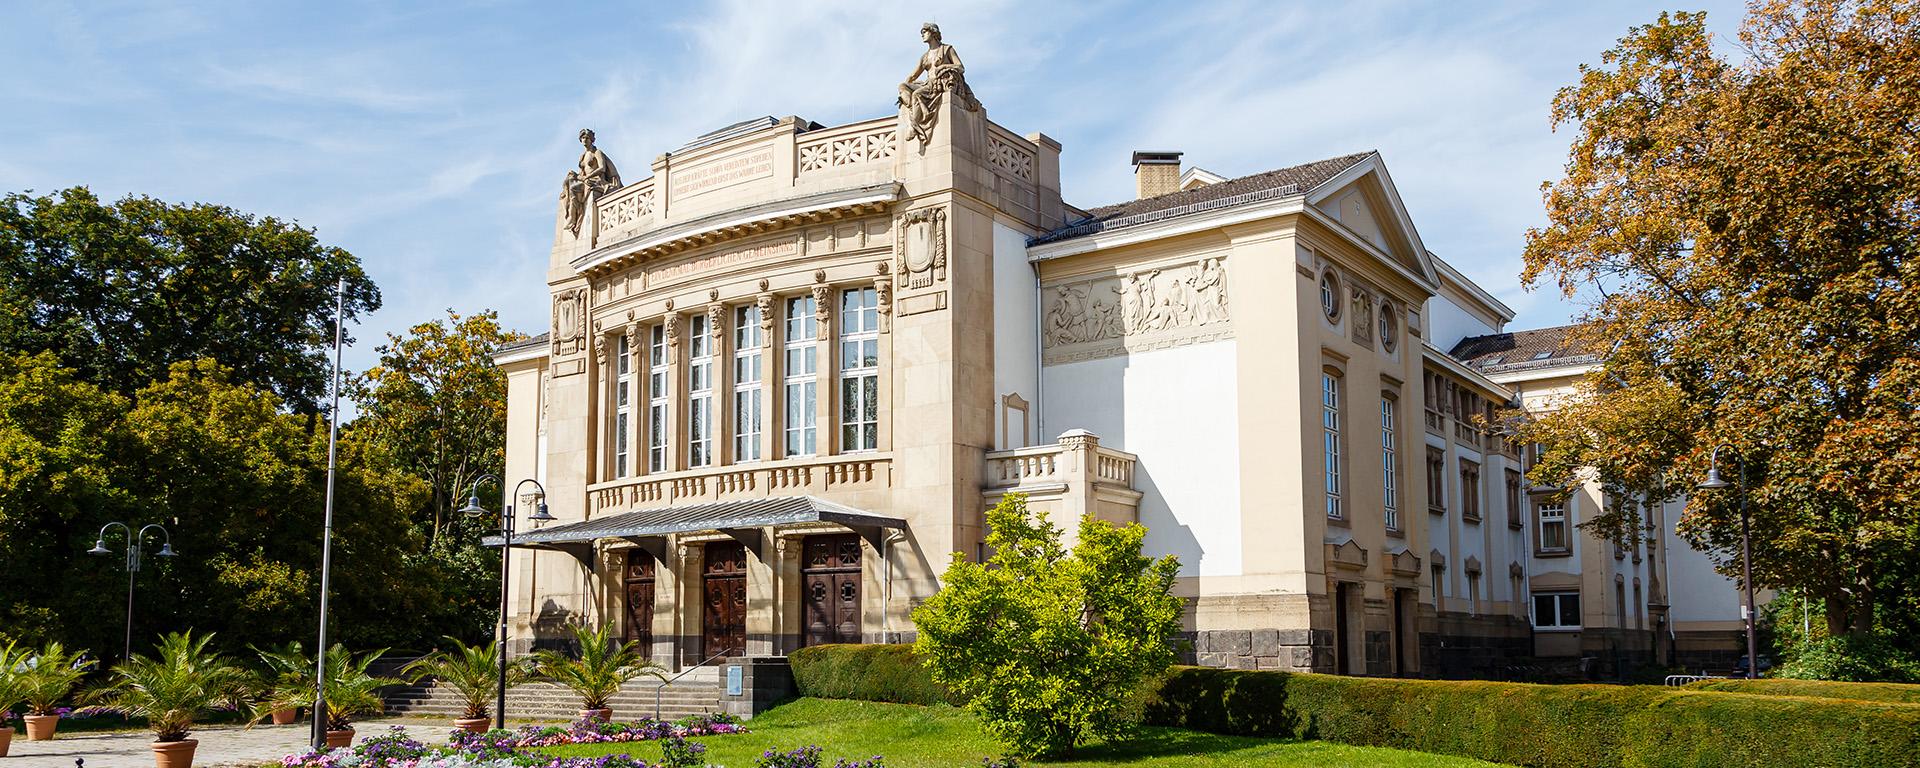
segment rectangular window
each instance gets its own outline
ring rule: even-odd
[[[786,303],[784,347],[784,409],[785,457],[816,455],[817,343],[816,303],[811,295],[789,299]]]
[[[648,404],[648,472],[662,472],[666,470],[667,428],[669,401],[669,382],[667,348],[665,340],[664,325],[654,325],[650,331],[649,347]]]
[[[840,312],[840,390],[842,451],[867,451],[877,449],[878,403],[878,351],[877,292],[872,288],[843,290]]]
[[[1580,603],[1579,593],[1535,593],[1533,597],[1534,610],[1533,622],[1537,629],[1577,629],[1581,628]]]
[[[1383,499],[1385,527],[1390,530],[1398,530],[1400,526],[1398,515],[1397,425],[1395,398],[1382,396],[1381,400],[1382,464]]]
[[[1444,450],[1428,446],[1427,451],[1427,490],[1429,511],[1436,514],[1445,513],[1447,492],[1445,471],[1446,463]]]
[[[1479,585],[1479,573],[1468,572],[1467,575],[1467,580],[1469,603],[1469,609],[1470,615],[1478,616],[1480,612]]]
[[[1568,548],[1568,522],[1564,501],[1543,501],[1536,505],[1538,525],[1539,547],[1541,552],[1566,552]]]
[[[1323,418],[1323,453],[1325,468],[1326,513],[1328,517],[1338,519],[1344,516],[1342,501],[1340,397],[1340,378],[1331,372],[1323,372],[1322,390]]]
[[[688,348],[688,446],[687,467],[706,467],[712,462],[713,406],[713,345],[708,318],[705,314],[695,314],[689,319]]]
[[[761,457],[760,446],[763,415],[762,396],[763,334],[760,308],[750,305],[736,308],[735,315],[733,382],[734,414],[734,462],[758,461]]]
[[[1468,522],[1478,522],[1480,518],[1480,472],[1478,463],[1462,459],[1459,463],[1462,494],[1462,519]]]
[[[1513,529],[1519,529],[1523,527],[1523,486],[1521,474],[1516,470],[1510,468],[1505,470],[1506,496],[1506,511],[1509,527]]]
[[[618,337],[616,348],[614,395],[615,402],[613,432],[614,477],[621,478],[629,476],[629,429],[632,418],[632,354],[630,338],[624,334]]]

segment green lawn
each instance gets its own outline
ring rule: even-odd
[[[925,768],[980,765],[982,759],[999,751],[965,711],[946,706],[928,707],[842,700],[802,699],[772,709],[749,722],[750,733],[701,738],[709,763],[734,768],[748,768],[768,748],[787,750],[811,744],[821,745],[827,766],[835,759],[883,756],[888,768]],[[1032,765],[1083,768],[1138,766],[1193,768],[1270,766],[1452,768],[1496,765],[1471,759],[1389,749],[1216,735],[1175,729],[1147,728],[1135,740],[1085,747],[1077,760]],[[653,742],[569,746],[540,750],[552,756],[590,756],[627,753],[642,759],[659,759],[659,747]]]

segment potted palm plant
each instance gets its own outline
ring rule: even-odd
[[[54,738],[60,716],[56,709],[68,696],[76,685],[94,665],[94,661],[85,658],[84,652],[68,652],[59,642],[49,642],[44,648],[24,662],[25,671],[21,673],[28,712],[24,718],[28,740],[45,740]]]
[[[378,649],[356,658],[341,645],[336,644],[327,651],[324,707],[326,711],[326,744],[330,749],[351,745],[355,733],[351,723],[360,715],[382,712],[384,706],[378,690],[384,687],[403,684],[402,680],[371,675],[368,668],[388,649]]]
[[[297,641],[291,641],[280,646],[263,649],[256,646],[250,646],[263,662],[264,669],[260,676],[260,692],[262,699],[255,707],[255,720],[270,718],[274,725],[291,724],[297,720],[300,708],[311,708],[315,689],[314,678],[314,659],[303,651],[303,646]]]
[[[247,683],[247,673],[216,653],[206,650],[213,633],[195,637],[189,632],[163,635],[154,658],[136,654],[113,668],[111,680],[88,694],[105,708],[131,718],[144,718],[155,735],[154,751],[157,768],[190,768],[197,740],[188,738],[196,717],[241,692]]]
[[[12,708],[25,699],[24,686],[20,676],[24,670],[25,652],[16,651],[14,643],[10,642],[0,648],[0,757],[7,756],[15,731],[11,724]]]
[[[535,656],[539,676],[566,686],[582,699],[581,717],[602,720],[611,719],[610,701],[626,682],[648,675],[665,682],[664,668],[646,659],[636,641],[615,641],[612,622],[608,622],[596,627],[585,624],[575,624],[568,627],[579,650],[579,658],[554,650],[539,651]]]
[[[498,641],[480,645],[467,645],[452,637],[446,637],[452,646],[414,661],[402,670],[414,683],[430,677],[454,689],[461,699],[463,706],[462,716],[454,721],[457,728],[476,733],[488,731],[489,715],[488,701],[496,693],[500,684],[500,647]],[[525,665],[510,665],[506,670],[505,688],[510,689],[524,683],[532,673]]]

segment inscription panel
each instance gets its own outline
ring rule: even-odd
[[[669,174],[671,194],[677,197],[688,197],[750,181],[771,178],[774,168],[773,150],[771,146],[762,145],[734,153],[696,162],[685,167],[672,169]]]

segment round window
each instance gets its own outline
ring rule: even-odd
[[[1383,302],[1380,311],[1379,324],[1381,343],[1384,350],[1390,353],[1396,350],[1398,340],[1399,328],[1399,321],[1398,316],[1391,302]]]
[[[1342,307],[1340,282],[1333,269],[1329,268],[1323,271],[1319,284],[1321,305],[1326,316],[1329,320],[1337,322],[1340,316]]]

